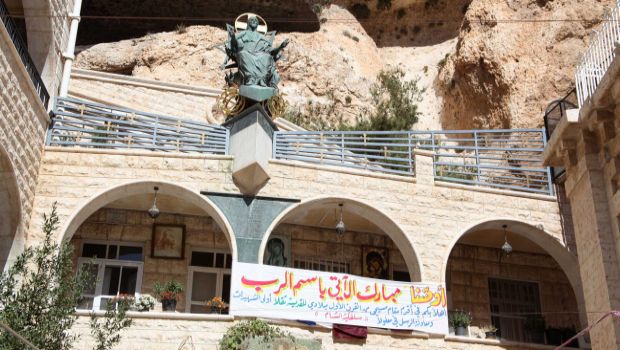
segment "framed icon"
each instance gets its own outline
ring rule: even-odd
[[[155,258],[184,259],[185,235],[185,225],[159,224],[153,224],[152,243],[152,248],[151,257]]]

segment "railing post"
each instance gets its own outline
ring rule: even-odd
[[[279,131],[274,131],[273,137],[272,148],[272,159],[278,159],[276,151],[277,149],[277,145],[279,133]],[[228,136],[228,133],[227,134]],[[228,140],[228,137],[227,138]]]
[[[553,196],[554,194],[553,181],[551,167],[547,165],[546,170],[547,175],[548,189],[549,195]],[[541,131],[541,135],[543,142],[543,148],[546,148],[547,142],[546,132],[544,128]]]
[[[409,171],[412,175],[414,173],[413,164],[413,158],[412,145],[412,141],[411,139],[413,134],[411,133],[413,132],[407,132],[408,148],[408,155],[409,167]]]
[[[477,179],[477,183],[479,183],[481,182],[480,175],[480,159],[479,150],[478,139],[478,135],[477,131],[474,131],[475,148],[476,166]]]
[[[341,156],[341,163],[344,164],[344,157],[345,159],[344,152],[345,154],[344,147],[345,143],[344,138],[344,133],[341,132],[341,150],[340,148]]]

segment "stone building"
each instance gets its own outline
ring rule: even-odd
[[[120,349],[170,349],[190,336],[197,348],[215,349],[219,338],[240,317],[206,312],[205,301],[216,296],[229,300],[232,270],[237,262],[264,264],[270,238],[279,238],[288,250],[288,267],[365,276],[363,255],[369,250],[380,251],[385,258],[384,280],[446,283],[449,309],[470,312],[473,320],[466,336],[440,335],[371,328],[366,341],[337,343],[328,328],[280,320],[268,320],[302,337],[320,340],[325,349],[377,349],[408,348],[459,349],[545,349],[594,322],[589,310],[614,310],[614,285],[617,281],[615,199],[613,112],[595,112],[585,131],[571,132],[558,127],[554,135],[571,135],[580,141],[553,141],[584,150],[563,157],[567,169],[566,194],[572,205],[575,230],[567,220],[564,203],[551,182],[551,171],[542,164],[546,138],[544,130],[469,130],[448,132],[340,133],[305,132],[283,120],[272,121],[258,112],[252,123],[217,125],[203,116],[196,105],[212,105],[219,90],[172,84],[115,74],[71,70],[80,11],[80,2],[0,0],[0,82],[0,175],[0,260],[5,268],[26,247],[40,242],[42,218],[56,201],[61,222],[56,238],[74,244],[76,268],[95,257],[97,283],[76,309],[79,319],[74,331],[81,336],[78,348],[88,348],[92,341],[88,333],[88,315],[119,294],[152,295],[154,283],[175,279],[186,289],[173,312],[163,312],[159,303],[154,311],[130,313],[136,324],[124,333]],[[180,255],[175,260],[159,256],[153,243],[158,227],[173,227],[183,231]],[[617,340],[617,323],[609,322],[591,334],[594,349],[610,349]],[[485,339],[483,326],[499,327],[500,339]],[[84,99],[79,90],[101,91],[101,100]],[[531,317],[544,318],[543,328],[531,328]],[[155,202],[161,213],[155,220],[147,212]],[[575,181],[574,168],[587,175],[587,181]],[[335,228],[341,218],[347,230],[339,235]],[[588,347],[589,338],[579,338],[579,346]],[[605,167],[590,164],[601,159],[608,163]],[[175,102],[192,108],[170,108]],[[575,201],[585,201],[592,206],[574,205]],[[501,247],[509,242],[512,253]]]

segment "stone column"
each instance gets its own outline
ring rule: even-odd
[[[613,228],[606,186],[603,164],[600,157],[599,141],[594,133],[582,129],[573,145],[565,142],[565,163],[567,167],[567,178],[566,183],[567,195],[570,201],[582,281],[589,324],[593,324],[608,310],[620,310],[620,267],[616,247],[617,234]],[[591,336],[593,349],[620,349],[620,324],[610,317],[592,329]]]
[[[434,185],[434,158],[433,160],[434,153],[428,150],[414,149],[415,167],[415,174],[417,183],[421,184]]]

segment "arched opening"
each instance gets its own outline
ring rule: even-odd
[[[0,145],[0,238],[0,265],[3,270],[10,256],[11,248],[13,247],[20,221],[20,215],[21,211],[18,187],[14,171],[10,161],[4,149]]]
[[[185,291],[175,297],[176,305],[173,309],[180,312],[195,313],[205,313],[212,312],[205,303],[217,296],[228,302],[230,291],[230,279],[232,264],[236,257],[236,245],[230,226],[215,206],[205,197],[187,188],[170,183],[150,181],[122,185],[101,193],[94,197],[71,218],[65,229],[63,239],[71,241],[76,253],[76,267],[92,264],[89,271],[98,278],[94,288],[84,293],[84,301],[78,308],[99,310],[104,309],[109,301],[122,294],[128,294],[138,298],[145,295],[156,297],[155,283],[165,284],[171,281],[179,282]],[[149,209],[155,204],[161,213],[155,218],[149,215]],[[157,187],[157,196],[155,200],[155,187]],[[156,309],[163,307],[158,303]]]
[[[420,281],[422,274],[416,253],[410,241],[397,224],[379,210],[365,203],[353,199],[328,197],[305,201],[289,208],[276,219],[263,239],[258,259],[266,264],[284,266],[310,270],[345,273],[375,278],[403,281]],[[347,228],[341,235],[335,228],[340,220],[342,208],[342,220]]]
[[[576,257],[571,254],[555,239],[540,229],[515,220],[492,220],[475,225],[464,232],[456,239],[444,264],[444,273],[448,296],[448,307],[451,313],[465,312],[471,315],[471,326],[468,331],[470,336],[485,336],[483,332],[490,327],[497,328],[497,337],[505,340],[553,345],[558,345],[575,334],[585,321],[584,314],[580,313],[583,303]],[[511,253],[505,246],[508,241]]]
[[[311,6],[303,0],[271,1],[230,0],[224,1],[202,0],[187,0],[171,2],[164,0],[154,0],[135,2],[129,2],[121,0],[84,0],[82,8],[82,18],[77,45],[91,45],[141,37],[147,34],[177,30],[181,27],[199,25],[207,25],[225,29],[225,23],[232,23],[237,16],[246,12],[251,12],[259,14],[267,20],[271,29],[280,32],[313,32],[319,30],[319,21]]]

